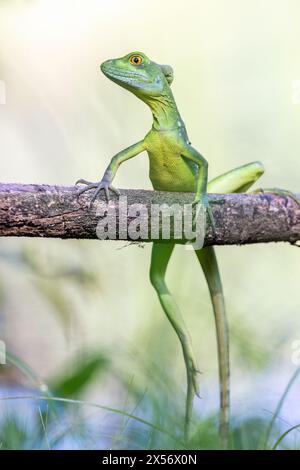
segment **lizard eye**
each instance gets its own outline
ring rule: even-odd
[[[139,55],[132,55],[129,60],[132,65],[139,65],[141,64],[143,60],[141,56]]]

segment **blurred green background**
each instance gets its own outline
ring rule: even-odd
[[[193,144],[209,161],[210,177],[253,160],[261,160],[267,170],[259,185],[266,187],[281,187],[299,192],[300,106],[294,87],[300,79],[299,41],[300,3],[296,0],[213,0],[209,1],[149,0],[72,1],[68,0],[0,0],[0,79],[6,85],[6,104],[0,104],[0,142],[1,182],[72,184],[79,178],[98,181],[110,159],[115,153],[143,137],[151,124],[151,114],[141,101],[103,77],[98,64],[109,58],[119,57],[133,50],[141,50],[158,63],[169,63],[175,70],[173,91]],[[76,398],[135,414],[179,435],[184,406],[185,372],[179,343],[163,314],[148,280],[150,245],[142,247],[115,242],[2,239],[0,245],[0,338],[18,359],[0,369],[0,395],[5,396],[36,395],[44,381],[55,396]],[[217,253],[221,269],[231,331],[232,413],[237,434],[233,439],[233,447],[255,447],[273,413],[288,381],[299,365],[293,358],[293,347],[300,338],[299,250],[280,243],[242,247],[218,247]],[[85,406],[3,400],[0,404],[0,447],[5,448],[39,448],[173,447],[172,439],[155,429],[122,415]],[[195,400],[195,447],[216,447],[216,417],[218,405],[216,346],[212,311],[204,279],[194,255],[178,246],[168,272],[168,280],[189,326],[201,371],[201,400]],[[143,154],[122,166],[115,180],[117,188],[150,188],[147,156]],[[295,381],[275,421],[280,433],[300,422],[299,381]],[[300,442],[296,430],[289,445],[294,449]],[[31,367],[31,372],[24,370],[24,363]]]

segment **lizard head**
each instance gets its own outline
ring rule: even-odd
[[[170,89],[169,87],[173,80],[173,71],[171,67],[167,65],[160,65],[151,61],[143,52],[132,52],[121,58],[108,60],[102,63],[100,67],[105,76],[126,89],[130,91],[147,103],[148,99],[157,98],[166,94]]]

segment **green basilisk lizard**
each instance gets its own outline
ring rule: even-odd
[[[110,191],[119,194],[118,190],[111,185],[120,164],[144,151],[148,152],[150,165],[150,179],[155,190],[168,191],[195,192],[194,204],[203,203],[212,224],[213,220],[206,192],[219,193],[244,192],[265,172],[261,162],[252,162],[228,172],[208,182],[208,163],[198,151],[191,146],[184,123],[178,110],[170,86],[173,80],[173,71],[171,66],[158,64],[150,60],[143,52],[133,52],[123,57],[105,61],[101,66],[102,72],[111,80],[134,94],[151,108],[153,119],[152,128],[142,140],[121,151],[112,158],[100,182],[92,183],[82,179],[76,182],[87,185],[79,190],[79,194],[94,188],[92,202],[103,189],[108,200]],[[197,367],[189,334],[182,316],[165,282],[166,270],[175,245],[173,242],[163,243],[158,241],[153,243],[150,273],[150,280],[157,293],[161,306],[179,338],[182,347],[187,376],[187,386],[185,432],[187,437],[191,418],[194,395],[199,395],[197,379]],[[229,350],[228,329],[222,288],[217,261],[213,247],[209,246],[195,251],[207,281],[213,307],[215,319],[218,351],[220,394],[220,412],[219,429],[222,446],[227,447],[229,427]]]

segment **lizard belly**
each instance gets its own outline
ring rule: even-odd
[[[159,145],[158,148],[148,150],[150,169],[149,175],[154,189],[164,191],[194,192],[196,188],[196,181],[198,169],[196,164],[187,160],[181,156],[177,148],[173,148],[169,146]]]

